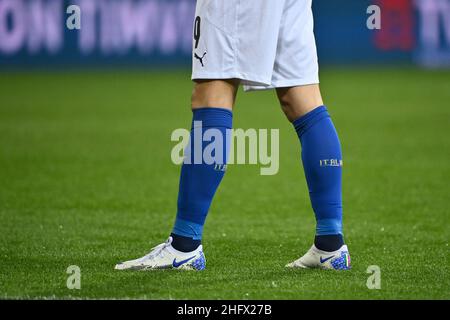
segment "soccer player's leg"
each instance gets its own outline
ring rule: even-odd
[[[316,217],[316,233],[314,244],[308,252],[299,259],[287,265],[289,267],[336,269],[350,269],[350,259],[347,247],[344,243],[342,227],[342,193],[341,189],[342,175],[342,155],[340,143],[336,130],[326,108],[323,104],[318,84],[286,88],[278,88],[277,92],[282,108],[288,119],[293,124],[299,138],[302,150],[301,155],[305,175],[309,191],[311,203]]]
[[[214,195],[225,173],[228,156],[229,139],[229,131],[232,127],[232,110],[240,80],[229,80],[202,80],[196,82],[192,96],[192,110],[193,114],[190,141],[185,151],[185,160],[182,166],[180,175],[177,213],[175,223],[171,234],[166,242],[156,247],[148,254],[140,258],[117,264],[115,269],[124,270],[146,270],[168,268],[191,270],[201,270],[205,268],[206,262],[201,243],[203,228]],[[202,141],[201,145],[197,146],[192,135],[203,135],[205,131],[211,129],[221,134],[222,150],[215,150],[214,162],[208,161],[203,157],[208,141]]]
[[[232,112],[240,80],[230,79],[228,80],[201,80],[196,82],[192,97],[193,127],[201,121],[201,131],[212,129],[221,133],[223,146],[222,159],[217,159],[212,163],[207,163],[203,160],[200,164],[195,163],[194,145],[190,144],[191,149],[187,152],[190,156],[190,161],[182,165],[178,199],[178,211],[172,234],[173,241],[172,245],[178,250],[185,252],[193,251],[200,245],[205,221],[213,197],[225,173],[229,150],[229,139],[232,126]],[[204,142],[200,150],[202,154],[208,142]]]

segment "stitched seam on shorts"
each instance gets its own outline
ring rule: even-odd
[[[215,22],[211,21],[212,20],[208,18],[207,14],[209,11],[210,6],[214,3],[212,1],[210,4],[209,2],[207,6],[205,6],[205,15],[204,19],[206,19],[209,23],[222,32],[226,35],[229,36],[231,36],[228,32],[221,27],[216,24]]]
[[[239,0],[236,7],[235,16],[235,34],[236,36],[232,38],[234,57],[234,70],[235,72],[239,71],[237,69],[238,62],[237,60],[238,58],[238,54],[237,49],[239,45],[239,40],[240,42],[239,36],[238,38],[240,28],[239,23],[239,15],[238,17],[240,10],[241,0]]]

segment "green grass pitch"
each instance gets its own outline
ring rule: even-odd
[[[0,74],[0,298],[137,298],[160,299],[426,299],[449,299],[450,173],[450,73],[441,71],[370,69],[324,69],[321,76],[323,93],[341,138],[344,155],[344,229],[354,268],[349,272],[306,270],[285,270],[284,265],[304,253],[312,243],[315,223],[300,162],[299,142],[294,131],[281,112],[273,92],[240,93],[235,111],[234,123],[237,128],[280,128],[280,172],[274,176],[261,176],[257,165],[230,166],[213,204],[205,228],[204,244],[208,269],[199,273],[173,271],[141,272],[119,272],[112,269],[117,261],[139,257],[167,238],[174,220],[179,170],[170,160],[172,129],[189,127],[191,117],[189,107],[192,86],[188,72],[100,72]],[[66,268],[74,264],[81,268],[81,290],[68,290]],[[381,290],[369,290],[366,286],[370,264],[381,267]]]

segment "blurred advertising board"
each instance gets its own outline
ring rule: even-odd
[[[192,42],[192,30],[196,0],[0,0],[0,68],[68,66],[144,66],[152,67],[173,65],[178,66],[189,66]],[[450,66],[450,0],[349,0],[343,1],[313,0],[317,44],[321,63],[334,64],[417,64],[433,67]],[[381,29],[370,29],[366,26],[371,13],[367,9],[373,5],[380,7]],[[66,11],[74,4],[80,9],[80,28],[70,29],[67,23],[73,12]]]

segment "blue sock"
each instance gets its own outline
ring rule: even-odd
[[[342,198],[341,190],[342,172],[342,156],[340,144],[337,133],[325,106],[320,106],[303,116],[293,122],[302,146],[302,160],[309,191],[311,203],[316,217],[316,239],[315,243],[322,247],[318,249],[328,251],[338,250],[343,243],[342,234]]]
[[[190,163],[183,162],[181,170],[178,199],[178,208],[176,220],[172,233],[174,240],[172,244],[177,250],[184,251],[194,251],[199,244],[202,238],[203,228],[208,211],[214,195],[224,175],[229,149],[229,141],[228,130],[232,128],[232,112],[228,110],[219,108],[202,108],[193,111],[193,119],[190,139],[190,143],[185,151],[185,156]],[[219,159],[213,163],[209,164],[201,156],[211,141],[198,143],[198,137],[204,133],[207,129],[216,129],[211,131],[222,135],[223,149],[212,152],[213,156],[217,155]],[[202,128],[198,127],[199,121],[201,121]],[[215,137],[210,140],[215,141]]]

